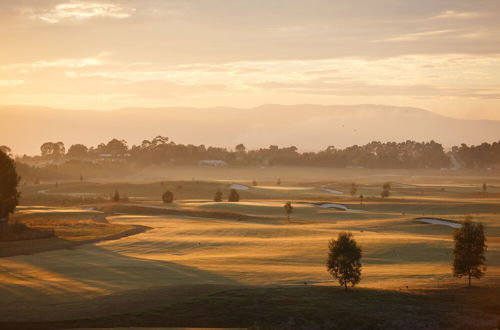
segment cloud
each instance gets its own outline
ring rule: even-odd
[[[375,40],[374,42],[400,42],[413,41],[426,38],[426,37],[430,37],[438,35],[449,34],[453,32],[455,32],[455,30],[450,29],[447,29],[443,30],[436,30],[414,33],[406,34],[388,38]]]
[[[101,53],[93,57],[81,58],[71,58],[52,60],[42,60],[26,63],[11,64],[2,66],[0,66],[0,70],[19,70],[23,73],[27,73],[31,69],[58,68],[81,68],[97,66],[100,66],[105,64],[104,58],[110,55],[109,53]]]
[[[482,14],[475,12],[462,12],[451,10],[447,10],[435,16],[431,17],[431,19],[467,19],[476,18],[482,16]]]
[[[0,87],[4,87],[17,86],[22,84],[25,82],[22,80],[0,80]]]
[[[37,18],[51,24],[58,23],[64,20],[82,20],[97,17],[124,18],[128,18],[136,10],[133,8],[125,8],[119,5],[110,3],[91,2],[83,1],[72,1],[70,2],[62,3],[45,12],[40,13],[34,16]]]

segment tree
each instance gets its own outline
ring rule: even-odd
[[[57,158],[61,156],[64,156],[65,152],[65,147],[63,142],[59,142],[55,143],[51,142],[47,142],[43,144],[42,144],[40,148],[42,157],[51,158]]]
[[[82,159],[86,157],[88,153],[88,149],[85,145],[81,144],[74,144],[73,146],[72,144],[68,150],[67,155],[68,158],[77,159]]]
[[[487,184],[485,183],[483,183],[482,188],[484,194],[486,194],[487,190]]]
[[[284,206],[285,212],[287,216],[287,219],[290,220],[290,216],[293,212],[293,208],[294,209],[291,202],[289,201],[290,202],[286,202]]]
[[[118,190],[115,190],[114,194],[112,199],[113,199],[114,202],[119,202],[120,200],[120,195]]]
[[[0,152],[4,152],[6,155],[10,156],[12,151],[10,147],[3,145],[1,145],[0,148]]]
[[[242,144],[238,144],[235,148],[236,152],[241,153],[245,153],[246,149],[246,147]]]
[[[354,183],[351,183],[351,187],[350,192],[351,196],[355,196],[357,192],[357,188],[356,183],[352,182]]]
[[[240,199],[239,193],[234,189],[231,189],[228,197],[228,201],[231,202],[238,202]]]
[[[214,196],[214,201],[217,202],[222,202],[223,196],[222,192],[219,190],[217,190]]]
[[[277,183],[277,185],[281,185],[281,178],[278,178]]]
[[[382,198],[388,197],[390,196],[391,184],[388,182],[383,185],[381,195]]]
[[[84,178],[83,179],[83,175],[80,174],[80,176],[79,180],[82,182]]]
[[[364,197],[361,193],[361,195],[359,195],[360,203],[361,207],[363,205],[363,201]]]
[[[330,274],[346,289],[349,283],[352,287],[361,281],[361,261],[362,253],[361,249],[353,238],[351,233],[344,232],[340,232],[338,236],[337,240],[333,239],[329,241],[329,251],[327,264],[327,268]]]
[[[253,186],[257,186],[258,184],[256,180],[254,179],[252,182],[252,184]]]
[[[460,278],[464,276],[468,276],[468,285],[471,286],[471,278],[473,277],[479,279],[483,276],[486,269],[484,265],[486,260],[484,255],[487,247],[485,243],[486,241],[483,225],[480,223],[475,223],[471,221],[472,217],[468,216],[463,223],[461,228],[455,230],[453,237],[455,244],[453,253],[454,257],[453,264],[453,272],[454,276]]]
[[[16,190],[20,180],[20,178],[17,173],[14,161],[7,154],[0,150],[0,219],[8,219],[10,214],[14,212],[19,200],[19,192]]]
[[[173,193],[169,190],[168,190],[162,195],[162,199],[164,203],[168,204],[173,203],[174,199],[174,197]]]

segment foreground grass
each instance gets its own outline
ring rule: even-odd
[[[127,293],[87,301],[87,306],[97,306],[101,309],[106,309],[112,306],[119,306],[114,315],[95,317],[89,314],[73,320],[45,322],[20,322],[0,323],[0,327],[13,328],[42,329],[106,327],[242,327],[256,329],[456,329],[494,329],[500,320],[500,305],[496,298],[500,293],[500,287],[491,287],[451,290],[434,290],[415,292],[392,291],[368,289],[350,289],[346,291],[340,288],[320,286],[283,287],[205,286],[162,287]],[[82,312],[87,308],[79,306]],[[178,298],[172,300],[172,295]]]

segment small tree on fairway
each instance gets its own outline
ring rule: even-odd
[[[281,185],[281,178],[278,178],[277,183],[277,185]]]
[[[486,267],[484,266],[486,259],[484,255],[487,247],[485,243],[486,239],[484,233],[484,229],[482,224],[472,222],[470,216],[468,216],[463,223],[461,228],[455,230],[453,237],[455,244],[453,253],[454,257],[453,266],[453,272],[454,276],[460,278],[464,276],[468,276],[468,280],[469,288],[471,285],[471,278],[474,277],[480,279],[484,274]]]
[[[350,192],[351,196],[355,196],[357,192],[357,187],[355,183],[353,183],[355,182],[351,183],[351,187]]]
[[[238,202],[240,199],[240,197],[238,193],[235,189],[231,189],[228,197],[228,201],[231,202]]]
[[[390,196],[391,184],[387,182],[387,183],[384,184],[382,188],[381,197],[383,198],[388,197]]]
[[[216,191],[216,192],[214,196],[214,201],[217,202],[222,202],[223,196],[222,192],[220,190]]]
[[[169,204],[169,203],[173,203],[174,197],[173,193],[169,190],[167,190],[164,194],[163,192],[162,198],[163,202]]]
[[[487,184],[485,183],[483,183],[482,188],[484,195],[487,191]]]
[[[290,220],[290,216],[293,212],[293,207],[291,202],[286,202],[284,206],[284,209],[287,216],[287,219]]]
[[[349,283],[352,287],[361,281],[361,264],[360,260],[362,256],[362,252],[361,249],[353,238],[351,233],[340,232],[338,236],[337,240],[333,239],[329,242],[329,251],[327,263],[327,268],[330,274],[346,289]]]
[[[119,202],[120,200],[120,195],[118,190],[115,190],[114,194],[112,199],[113,199],[114,202]]]
[[[256,180],[254,179],[252,183],[253,186],[257,186],[258,184]]]
[[[361,195],[359,195],[360,203],[361,207],[363,205],[363,201],[364,197],[361,193]]]

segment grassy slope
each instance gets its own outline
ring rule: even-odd
[[[44,322],[0,323],[0,326],[8,327],[42,329],[47,328],[126,327],[250,327],[256,329],[309,329],[313,328],[340,329],[493,329],[500,320],[500,306],[496,298],[500,292],[500,287],[476,288],[465,290],[440,290],[413,292],[391,291],[368,289],[352,289],[345,291],[339,288],[315,286],[289,287],[254,287],[197,285],[199,286],[161,287],[124,293],[90,300],[83,304],[74,304],[66,309],[75,311],[71,321]],[[114,308],[113,315],[102,316],[95,306],[101,309]]]

